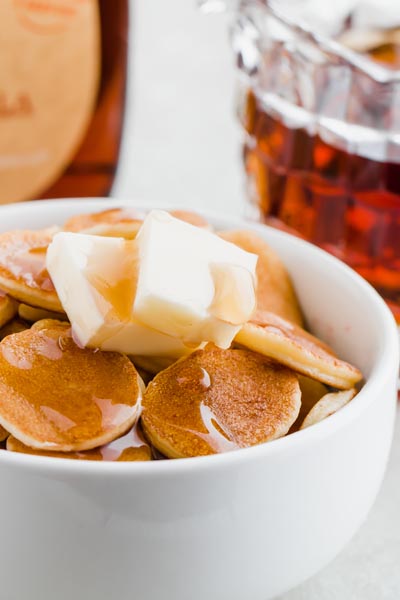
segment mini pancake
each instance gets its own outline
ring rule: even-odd
[[[156,449],[169,458],[177,458],[213,454],[254,445],[284,436],[297,417],[300,407],[300,390],[297,375],[292,371],[255,353],[242,349],[221,349],[210,344],[203,350],[198,350],[157,375],[147,387],[143,400],[142,424],[145,435]]]
[[[9,451],[27,454],[77,460],[106,461],[122,462],[135,461],[147,461],[152,460],[152,450],[144,438],[139,426],[134,426],[128,433],[108,444],[95,449],[78,452],[53,452],[41,450],[37,450],[25,445],[12,436],[8,438],[6,447]]]
[[[212,230],[211,226],[206,219],[197,213],[193,211],[175,209],[175,210],[168,211],[170,215],[178,219],[198,227],[210,230]]]
[[[362,374],[357,368],[346,362],[339,359],[331,348],[315,337],[300,327],[272,313],[264,311],[257,311],[250,321],[244,325],[235,338],[236,343],[277,361],[308,377],[340,389],[349,389],[362,379]]]
[[[43,319],[36,322],[31,325],[31,330],[35,330],[39,331],[42,330],[46,330],[54,328],[59,328],[63,330],[71,326],[65,322],[63,322],[58,320],[50,319]]]
[[[309,378],[299,374],[298,376],[301,392],[301,408],[297,419],[290,429],[289,433],[299,430],[300,427],[306,416],[312,408],[324,395],[328,393],[328,388],[323,384],[318,381]]]
[[[31,231],[19,230],[0,234],[0,288],[16,299],[27,304],[49,310],[62,313],[63,309],[45,265],[47,248],[58,228],[50,228],[45,230]]]
[[[0,328],[2,327],[12,320],[17,313],[18,309],[18,303],[8,295],[4,294],[0,290]]]
[[[6,337],[6,336],[24,331],[29,328],[29,324],[26,322],[18,318],[15,318],[0,329],[0,341]]]
[[[44,319],[67,320],[67,316],[63,313],[58,313],[34,307],[21,303],[18,307],[18,313],[20,318],[26,321],[33,323]]]
[[[30,329],[17,334],[9,335],[0,342],[0,424],[25,445],[38,449],[65,452],[87,450],[106,444],[119,437],[131,428],[139,417],[143,384],[132,364],[126,356],[112,352],[104,352],[79,348],[73,341],[69,324],[57,321],[48,320],[37,323]]]
[[[265,310],[276,314],[301,326],[303,325],[303,319],[300,307],[292,282],[285,266],[279,257],[265,241],[257,236],[254,232],[245,230],[235,230],[218,233],[222,238],[238,246],[248,252],[258,255],[258,259],[256,271],[257,281],[257,306],[258,310]]]
[[[0,442],[2,442],[8,438],[9,436],[9,432],[0,425]]]
[[[73,232],[114,237],[122,237],[126,239],[134,239],[143,223],[144,213],[133,208],[115,208],[96,213],[80,214],[69,219],[64,225],[64,230]],[[209,223],[202,217],[195,212],[183,210],[174,210],[169,213],[179,219],[200,227],[210,229]]]
[[[96,235],[112,237],[122,237],[126,239],[134,239],[143,222],[144,214],[133,208],[114,208],[95,213],[82,214],[71,217],[64,225],[63,230],[68,231]]]
[[[357,393],[357,389],[353,388],[352,389],[336,392],[329,393],[323,396],[313,407],[307,415],[300,427],[301,430],[311,426],[327,418],[339,410],[352,400]]]

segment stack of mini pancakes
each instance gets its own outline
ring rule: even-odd
[[[245,250],[257,254],[257,310],[237,335],[230,349],[222,349],[210,344],[174,362],[156,357],[132,357],[117,353],[83,348],[74,340],[71,328],[45,266],[47,248],[55,233],[60,230],[134,239],[145,216],[134,210],[117,208],[97,213],[74,216],[63,225],[36,231],[20,230],[0,234],[0,440],[8,451],[84,460],[127,461],[190,457],[219,453],[267,442],[313,425],[337,411],[355,396],[362,374],[357,368],[338,358],[331,348],[305,330],[301,309],[287,270],[273,250],[253,232],[240,230],[215,233]],[[200,227],[212,228],[201,216],[185,211],[171,211],[174,216]]]

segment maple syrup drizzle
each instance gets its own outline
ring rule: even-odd
[[[135,240],[128,240],[123,243],[121,255],[121,259],[118,265],[112,264],[112,271],[109,269],[100,273],[99,268],[98,259],[91,261],[89,260],[85,270],[89,282],[98,293],[108,309],[107,319],[117,319],[121,321],[129,321],[131,317],[133,305],[136,293],[138,274],[138,248]]]
[[[194,394],[199,394],[196,398],[200,413],[201,420],[200,423],[206,429],[207,433],[204,433],[203,427],[200,431],[180,425],[176,427],[181,431],[185,431],[201,439],[207,443],[211,449],[218,453],[224,452],[238,448],[237,444],[231,440],[217,417],[209,406],[203,401],[203,393],[210,389],[212,384],[211,377],[207,370],[202,367],[196,367],[196,373],[185,376],[177,377],[177,382],[181,385],[188,385]]]
[[[93,395],[93,400],[100,410],[102,417],[102,426],[103,430],[107,430],[113,428],[122,424],[134,414],[137,412],[137,405],[132,406],[128,404],[114,403],[112,399],[106,398],[99,398]]]
[[[216,416],[208,406],[201,401],[199,407],[202,420],[208,432],[207,434],[197,432],[196,435],[206,441],[212,449],[219,453],[225,452],[237,449],[240,447],[228,437],[229,436],[223,428]]]
[[[210,265],[210,271],[214,285],[214,297],[209,310],[210,314],[219,319],[234,325],[240,325],[245,322],[255,306],[256,299],[253,279],[251,273],[245,268],[238,265],[215,263]]]

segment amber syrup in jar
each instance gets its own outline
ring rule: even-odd
[[[242,107],[240,117],[247,134],[243,152],[250,200],[257,207],[260,219],[269,224],[287,230],[316,244],[343,260],[369,281],[383,296],[400,323],[400,162],[393,162],[382,157],[377,160],[337,148],[303,128],[291,128],[265,107],[252,91],[248,91]],[[400,35],[398,42],[388,41],[368,49],[368,56],[395,69],[400,69]]]

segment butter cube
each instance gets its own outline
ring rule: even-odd
[[[132,310],[136,291],[137,273],[137,251],[135,241],[125,241],[124,239],[65,232],[61,232],[55,235],[47,251],[47,268],[64,309],[71,323],[74,335],[82,346],[145,356],[164,356],[177,358],[192,351],[178,339],[164,334],[136,321]]]
[[[257,256],[247,252],[210,232],[177,219],[163,211],[152,211],[146,218],[136,238],[138,255],[138,277],[133,312],[136,319],[147,326],[191,344],[198,344],[205,341],[212,342],[223,348],[229,347],[234,337],[244,323],[250,318],[256,303],[255,289]]]

